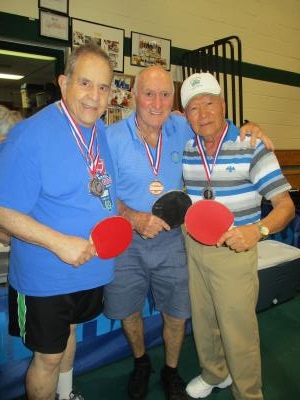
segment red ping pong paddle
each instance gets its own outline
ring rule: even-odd
[[[96,249],[97,254],[100,258],[105,259],[116,257],[126,250],[132,241],[133,231],[131,223],[125,218],[120,216],[113,216],[105,219],[95,225],[91,232],[91,238]]]
[[[185,218],[185,225],[188,233],[197,241],[206,245],[215,245],[220,237],[233,225],[234,217],[231,211],[226,206],[219,202],[214,200],[200,200],[192,205],[187,211]]]

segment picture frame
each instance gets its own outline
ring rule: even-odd
[[[105,123],[108,125],[115,122],[125,118],[132,113],[135,106],[133,100],[132,94],[132,90],[134,82],[134,76],[120,73],[114,73],[112,81],[111,90],[108,101],[108,109],[106,114]]]
[[[136,66],[145,67],[153,65],[159,65],[169,71],[171,66],[170,63],[171,41],[172,40],[136,32],[131,31],[131,64]]]
[[[57,13],[50,11],[41,9],[39,10],[40,32],[40,36],[62,40],[67,41],[69,40],[69,24],[70,20],[68,16]]]
[[[39,8],[47,9],[59,13],[68,15],[69,13],[69,0],[39,0],[38,5]]]
[[[132,96],[131,92],[133,85],[134,80],[134,76],[125,74],[115,73],[113,76],[112,82],[111,89],[108,102],[108,106],[113,106],[123,108],[132,108]]]
[[[72,48],[80,45],[92,40],[96,42],[100,47],[106,51],[110,59],[115,72],[124,72],[124,42],[125,30],[121,28],[117,28],[80,19],[72,18]]]

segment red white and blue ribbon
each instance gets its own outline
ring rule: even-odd
[[[210,167],[204,148],[203,143],[202,145],[203,138],[198,135],[196,135],[196,144],[199,152],[202,159],[208,183],[210,183],[212,178],[213,170],[217,160],[222,144],[228,130],[228,125],[226,122],[226,125],[220,137],[215,154],[214,155],[213,161]]]
[[[155,160],[151,152],[150,148],[148,144],[142,136],[142,138],[143,142],[146,152],[150,165],[155,176],[157,176],[159,171],[160,164],[162,151],[162,130],[160,127],[160,131],[156,148],[156,155]],[[137,119],[135,116],[135,123],[138,130],[140,131],[140,130]]]
[[[100,153],[98,144],[97,139],[97,135],[96,124],[94,124],[92,131],[91,137],[88,146],[79,126],[70,113],[63,99],[60,102],[62,110],[67,118],[71,131],[80,150],[83,156],[86,161],[89,171],[92,177],[96,174],[100,167],[102,164],[102,170],[104,169],[103,162],[100,158]]]

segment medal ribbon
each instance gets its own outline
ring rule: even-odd
[[[155,161],[150,150],[150,148],[143,137],[142,138],[143,142],[146,152],[147,156],[153,172],[156,177],[158,175],[161,158],[162,150],[162,130],[160,127],[160,131],[156,148],[156,156]],[[140,131],[139,125],[138,124],[136,116],[135,119],[135,123],[138,130]]]
[[[91,136],[88,147],[84,137],[78,125],[72,116],[69,112],[67,106],[62,98],[60,102],[62,110],[67,118],[71,131],[80,150],[83,156],[86,161],[88,168],[92,177],[96,175],[98,165],[100,161],[100,154],[98,145],[97,140],[97,135],[96,124],[94,124]],[[94,146],[96,149],[96,155],[94,152]]]
[[[216,163],[218,156],[220,150],[225,136],[228,130],[228,125],[226,122],[226,125],[220,137],[211,167],[210,167],[204,148],[202,143],[203,139],[198,135],[196,135],[196,144],[204,165],[204,168],[206,175],[208,183],[210,183],[213,172],[214,167]]]

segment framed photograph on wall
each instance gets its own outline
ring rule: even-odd
[[[124,29],[116,28],[84,20],[72,18],[72,47],[75,47],[90,41],[93,40],[102,48],[107,52],[113,66],[114,71],[119,72],[123,72],[124,68],[124,37],[125,33]]]
[[[120,74],[116,73],[113,77],[109,99],[108,104],[110,106],[116,106],[124,108],[132,108],[132,98],[131,91],[133,84],[134,80],[134,76],[130,75]]]
[[[39,0],[38,5],[39,8],[42,8],[54,11],[60,13],[68,15],[69,13],[69,0]]]
[[[125,118],[131,114],[134,108],[133,100],[131,90],[133,86],[134,80],[134,76],[119,73],[115,73],[113,77],[111,89],[108,102],[108,109],[106,114],[105,123],[110,124],[116,122],[121,119]]]
[[[145,67],[153,65],[159,65],[166,69],[166,70],[170,70],[170,62],[171,40],[135,32],[131,32],[131,65]]]
[[[40,9],[39,13],[40,27],[40,35],[42,36],[68,41],[69,39],[69,16],[60,14],[45,10]]]

